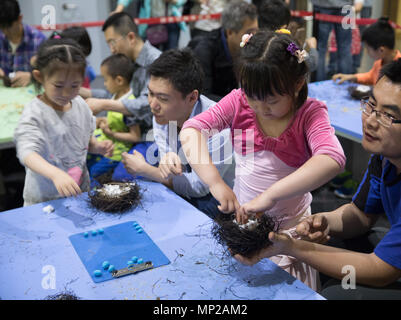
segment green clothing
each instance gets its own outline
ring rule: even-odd
[[[128,142],[124,142],[108,136],[99,128],[94,131],[95,138],[99,141],[109,140],[113,141],[114,145],[114,150],[113,154],[109,159],[116,161],[121,161],[121,154],[130,150],[134,143]],[[123,114],[118,112],[108,111],[107,116],[108,125],[111,131],[116,132],[129,132],[129,128],[126,123],[124,118],[125,118]],[[127,99],[135,99],[135,98],[131,90],[130,94]],[[124,99],[128,96],[124,94]]]

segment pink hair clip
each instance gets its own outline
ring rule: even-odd
[[[250,39],[251,39],[253,35],[252,33],[250,34],[244,34],[242,37],[240,45],[241,48],[245,46]]]
[[[55,34],[54,39],[61,39],[60,35],[56,35]]]

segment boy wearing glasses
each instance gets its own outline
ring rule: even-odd
[[[363,133],[362,146],[372,154],[365,176],[351,202],[331,212],[323,212],[312,215],[297,226],[297,232],[304,240],[297,240],[282,234],[269,233],[269,238],[274,244],[250,259],[240,256],[235,256],[240,262],[250,265],[257,263],[260,259],[279,254],[290,255],[310,265],[324,274],[343,281],[339,283],[331,279],[320,294],[329,299],[401,299],[401,142],[401,58],[385,66],[382,70],[371,97],[363,102],[362,113]],[[386,214],[391,227],[381,240],[372,246],[372,251],[365,253],[322,245],[332,236],[344,239],[351,239],[367,234],[381,214]],[[373,240],[375,233],[371,232],[368,240]]]

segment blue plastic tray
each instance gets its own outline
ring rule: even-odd
[[[154,268],[171,263],[169,260],[136,221],[130,221],[101,229],[92,229],[87,231],[72,235],[69,238],[74,248],[95,284],[96,283],[114,279],[112,275],[108,270],[103,268],[103,262],[107,261],[117,269],[122,269],[128,267],[127,261],[132,261],[132,257],[136,256],[139,259],[143,259],[143,262],[152,261]],[[102,275],[98,276],[93,275],[95,270],[100,270]]]

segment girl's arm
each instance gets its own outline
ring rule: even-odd
[[[204,183],[209,186],[210,193],[220,202],[219,210],[223,212],[230,213],[236,210],[240,206],[233,191],[226,185],[212,161],[209,154],[207,143],[207,136],[196,129],[192,128],[182,129],[180,133],[180,138],[183,150],[190,165]]]
[[[278,201],[286,199],[309,192],[316,189],[330,180],[340,173],[342,169],[337,162],[327,155],[320,154],[312,157],[299,168],[291,174],[273,184],[273,185],[251,201],[243,205],[237,212],[237,220],[243,223],[247,221],[247,215],[251,214],[255,214],[266,211],[275,205]]]
[[[24,165],[33,171],[47,178],[53,182],[56,188],[60,195],[66,197],[70,196],[74,196],[81,193],[81,190],[77,183],[74,181],[72,177],[62,170],[48,162],[36,152],[30,152],[24,159]]]

